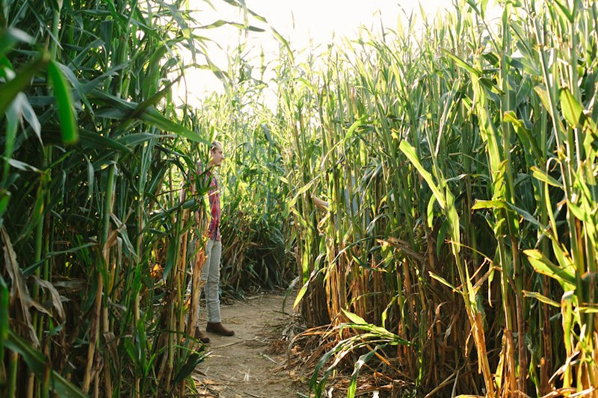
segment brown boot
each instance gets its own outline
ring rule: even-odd
[[[234,331],[226,329],[220,322],[216,323],[207,322],[207,326],[206,331],[209,332],[217,334],[223,336],[232,336],[234,335]]]
[[[194,338],[201,341],[202,343],[206,344],[210,342],[210,338],[206,336],[201,332],[199,328],[197,328],[194,335]]]

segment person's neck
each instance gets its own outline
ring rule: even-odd
[[[209,172],[213,172],[217,170],[218,167],[211,161],[208,164],[208,170]]]

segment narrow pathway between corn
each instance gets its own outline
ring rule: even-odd
[[[284,294],[263,294],[240,301],[228,306],[222,305],[221,310],[223,325],[235,331],[235,336],[223,337],[204,332],[211,340],[207,347],[212,354],[205,362],[198,365],[193,376],[198,382],[199,397],[238,398],[281,398],[306,396],[306,386],[293,382],[283,367],[286,358],[289,341],[285,341],[283,337],[285,327],[292,323],[292,298],[287,299],[283,310]],[[202,311],[201,322],[202,328],[205,332],[205,311]]]

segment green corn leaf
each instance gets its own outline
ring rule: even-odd
[[[125,252],[129,257],[136,259],[137,255],[128,235],[127,230],[124,226],[122,222],[113,214],[111,214],[111,218],[113,222],[117,227],[118,233],[122,240]]]
[[[57,103],[59,116],[61,125],[62,137],[64,144],[68,145],[76,143],[78,140],[78,130],[73,103],[70,90],[62,73],[56,62],[52,61],[48,66],[48,71],[49,79],[53,87]]]
[[[361,339],[373,338],[379,340],[383,340],[393,345],[399,344],[408,346],[412,343],[401,338],[395,334],[390,332],[383,327],[367,323],[364,319],[353,313],[343,309],[342,311],[343,315],[347,317],[351,323],[341,325],[340,330],[341,334],[343,329],[348,328],[365,331],[369,333],[361,335]]]
[[[524,297],[532,298],[536,299],[541,302],[552,306],[558,308],[560,308],[560,304],[557,302],[539,293],[535,292],[525,291],[524,289],[523,294]]]
[[[0,274],[0,363],[3,363],[5,343],[8,338],[9,328],[9,291],[7,286],[2,276]]]
[[[588,237],[594,246],[595,247],[596,232],[596,228],[594,223],[592,215],[596,213],[595,208],[595,203],[593,202],[590,204],[586,198],[582,198],[580,205],[574,204],[570,202],[568,203],[568,207],[572,214],[579,220],[584,222]]]
[[[380,345],[376,345],[374,349],[367,353],[360,356],[356,363],[355,362],[354,369],[350,381],[347,394],[347,398],[354,398],[355,396],[357,385],[357,378],[359,374],[360,369],[380,350],[385,349],[383,348],[387,346],[384,344]]]
[[[516,117],[515,113],[513,111],[505,112],[504,117],[505,121],[512,124],[517,134],[520,138],[523,143],[529,148],[527,148],[534,156],[538,160],[543,163],[544,162],[543,158],[542,153],[536,142],[536,139],[532,135],[529,129],[526,128],[524,122]]]
[[[177,243],[171,243],[168,247],[166,256],[164,269],[163,274],[163,279],[166,280],[172,269],[174,265],[176,257],[176,253],[178,248],[176,244]]]
[[[576,280],[571,268],[563,268],[554,264],[539,251],[535,249],[531,250],[524,250],[524,252],[527,256],[531,264],[537,272],[550,277],[554,279],[560,283],[564,290],[574,290],[576,285]]]
[[[548,228],[547,227],[543,225],[531,214],[527,211],[514,205],[510,203],[507,203],[508,208],[516,213],[520,216],[525,220],[537,227],[541,230],[545,230]]]
[[[41,125],[25,94],[21,92],[15,98],[8,108],[5,114],[7,122],[6,125],[6,129],[5,162],[4,176],[6,176],[8,172],[7,165],[9,160],[12,158],[15,141],[17,136],[18,126],[22,124],[23,119],[27,121],[41,143],[42,143],[41,132]]]
[[[218,28],[225,25],[230,24],[228,21],[223,20],[219,20],[207,25],[203,25],[197,28],[202,29],[211,29]]]
[[[561,13],[565,16],[570,23],[574,23],[574,16],[572,12],[566,4],[563,4],[561,0],[554,0],[554,4],[556,4]]]
[[[152,107],[143,108],[143,113],[136,112],[139,108],[138,104],[134,102],[129,102],[120,98],[110,95],[97,89],[92,89],[92,98],[95,98],[107,104],[117,113],[111,116],[118,118],[123,118],[127,115],[134,114],[141,120],[146,123],[161,130],[172,132],[191,141],[207,145],[211,144],[206,138],[167,118],[156,109]]]
[[[512,211],[516,213],[529,222],[543,230],[547,228],[539,223],[540,222],[527,211],[509,203],[503,200],[476,200],[475,204],[472,206],[472,210],[485,209],[502,209]]]
[[[7,191],[4,189],[0,188],[0,228],[4,225],[3,222],[3,215],[5,212],[8,206],[11,197],[11,193]]]
[[[565,118],[569,124],[573,128],[577,128],[583,125],[585,116],[583,112],[583,109],[579,103],[575,99],[569,89],[566,88],[561,90],[560,99],[562,111]]]
[[[443,53],[453,60],[458,66],[464,69],[476,77],[482,77],[482,72],[476,69],[470,65],[468,64],[457,56],[445,49],[443,49]]]
[[[444,209],[446,208],[445,198],[440,189],[435,183],[433,177],[421,164],[413,146],[404,140],[400,142],[399,148],[407,157],[428,184],[440,206]]]
[[[427,224],[429,228],[432,228],[434,220],[434,210],[435,196],[431,196],[427,206]]]
[[[163,135],[147,133],[138,133],[136,134],[129,134],[125,135],[117,140],[121,144],[130,149],[136,146],[152,140],[169,139],[175,138],[177,135]]]
[[[353,313],[345,310],[342,310],[343,314],[353,323],[357,325],[368,325],[368,324],[364,319]]]
[[[218,28],[225,25],[229,25],[237,28],[241,30],[247,30],[255,32],[264,32],[265,30],[261,28],[253,26],[247,25],[249,26],[242,25],[244,24],[228,21],[223,20],[219,20],[207,25],[200,26],[199,29],[211,29]]]
[[[128,145],[128,142],[123,143],[119,140],[115,140],[91,131],[84,130],[80,130],[79,133],[80,140],[79,143],[83,148],[96,149],[112,149],[129,153],[133,152],[133,145]]]
[[[198,69],[212,71],[214,74],[218,79],[226,81],[229,77],[228,73],[219,68],[218,66],[214,64],[208,59],[208,65],[198,64],[193,65],[194,67]]]
[[[308,285],[309,281],[303,285],[297,295],[295,299],[293,304],[293,308],[296,309],[300,303],[308,289]]]
[[[541,170],[537,167],[536,166],[532,166],[531,168],[533,177],[540,181],[541,181],[547,184],[558,188],[563,189],[563,188],[562,184],[552,177],[545,172]]]
[[[552,241],[552,247],[553,251],[558,263],[561,268],[569,270],[573,273],[575,272],[575,266],[569,254],[563,246],[553,237],[551,237]]]
[[[271,28],[274,36],[280,43],[282,43],[287,52],[285,53],[290,57],[291,63],[294,63],[294,52],[291,50],[289,42],[277,31],[273,28]]]
[[[25,94],[20,93],[14,101],[19,103],[19,111],[23,117],[31,127],[41,143],[41,125],[34,111]]]
[[[312,376],[309,383],[310,387],[310,393],[313,388],[316,396],[320,397],[325,386],[330,373],[333,369],[328,369],[324,374],[321,381],[318,383],[318,378],[320,370],[327,361],[335,354],[340,351],[343,347],[345,342],[341,340],[335,347],[324,354],[320,360],[316,365]]]
[[[8,178],[10,166],[10,160],[12,159],[13,151],[18,129],[20,119],[17,101],[13,101],[9,106],[5,114],[6,118],[6,124],[4,160],[3,177],[4,182]],[[22,93],[19,93],[16,98],[18,98]]]
[[[22,70],[16,73],[15,78],[0,86],[0,115],[4,114],[10,104],[18,94],[20,92],[27,87],[28,87],[31,81],[37,72],[46,66],[50,61],[49,53],[43,51],[40,56],[29,64]]]
[[[288,206],[291,207],[295,206],[296,203],[300,196],[304,193],[311,189],[314,184],[316,180],[314,179],[299,189],[298,191],[289,203]]]
[[[449,227],[449,223],[445,220],[442,224],[437,236],[436,249],[437,256],[439,256],[440,258],[442,248],[444,247],[446,238],[448,231]]]
[[[37,172],[39,174],[40,170],[33,166],[27,163],[14,159],[10,159],[9,162],[10,166],[11,166],[19,170],[26,171]]]
[[[506,203],[504,201],[500,200],[476,200],[476,201],[472,207],[472,210],[487,209],[497,209],[495,208],[507,209]]]
[[[353,135],[358,128],[362,125],[363,121],[363,119],[359,119],[353,123],[347,131],[343,140],[346,141],[353,137]]]
[[[550,116],[554,118],[554,116],[552,112],[552,108],[550,105],[550,97],[545,87],[540,86],[536,86],[534,89],[536,93],[540,99],[544,108],[550,115]]]
[[[11,51],[15,44],[20,42],[32,44],[35,40],[29,35],[23,31],[15,28],[9,28],[7,29],[0,29],[0,56],[1,56]]]
[[[136,367],[137,368],[141,369],[143,365],[141,363],[139,358],[138,357],[137,353],[136,348],[131,339],[127,338],[128,339],[124,339],[124,350],[131,360]]]
[[[449,226],[451,230],[451,237],[452,241],[451,246],[453,253],[459,252],[461,248],[460,228],[459,217],[457,210],[454,204],[454,197],[447,187],[446,192],[446,201],[447,205],[446,210],[446,215],[449,222]]]
[[[185,363],[181,368],[176,374],[173,382],[175,385],[185,379],[194,372],[196,368],[200,363],[204,362],[208,355],[204,352],[193,352],[187,359]],[[151,366],[148,366],[148,371],[151,370]]]
[[[39,261],[24,269],[22,274],[26,277],[33,275],[36,269],[43,264],[47,260],[60,255],[74,253],[87,248],[99,246],[97,243],[88,243],[77,247],[72,248],[65,250],[49,252]]]
[[[153,95],[149,98],[138,105],[134,111],[125,119],[125,121],[129,118],[135,118],[144,112],[151,106],[153,106],[169,94],[172,87],[174,85],[182,78],[182,74],[178,78],[172,81],[168,84],[161,90]]]
[[[598,127],[594,121],[589,117],[584,117],[583,130],[585,134],[584,143],[584,147],[588,154],[595,153],[598,149]]]
[[[191,141],[207,145],[210,144],[206,138],[192,131],[187,128],[168,119],[161,114],[154,108],[149,108],[143,114],[140,119],[149,124],[165,131],[169,131],[174,133]]]
[[[29,368],[40,380],[44,380],[47,370],[47,366],[50,366],[46,357],[38,351],[32,348],[30,344],[10,329],[5,344],[7,348],[20,354],[27,364]],[[50,369],[50,376],[49,385],[51,390],[59,396],[67,398],[76,397],[86,398],[86,396],[80,390],[65,379],[59,374]]]
[[[452,291],[459,292],[459,291],[444,278],[430,271],[429,273],[430,277],[438,281],[452,290]]]
[[[485,17],[488,3],[488,0],[481,0],[480,7],[482,15],[481,13],[481,15],[483,18]]]

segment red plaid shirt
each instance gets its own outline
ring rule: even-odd
[[[217,180],[215,176],[210,172],[206,175],[209,180],[209,189],[208,193],[209,203],[211,211],[211,218],[208,231],[209,238],[217,241],[221,240],[220,230],[219,226],[221,217],[220,194]]]

